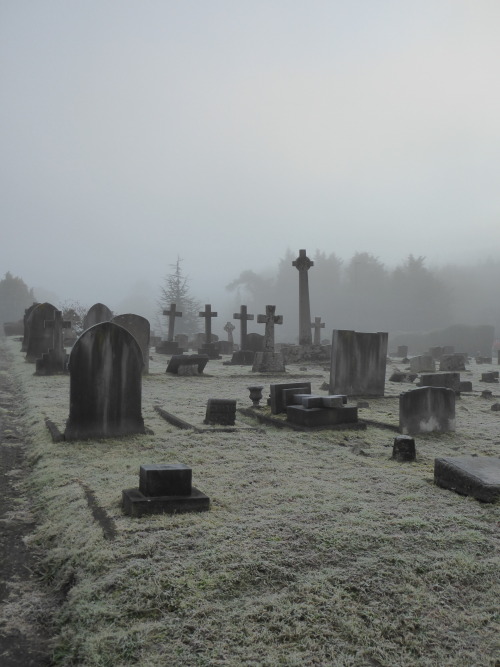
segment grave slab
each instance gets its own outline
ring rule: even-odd
[[[358,420],[358,412],[357,407],[329,408],[330,409],[318,408],[306,408],[301,405],[290,405],[286,408],[287,420],[294,424],[314,428],[312,427],[335,425],[347,423],[356,423]]]
[[[124,512],[133,517],[140,517],[146,515],[166,513],[170,514],[190,512],[199,512],[209,510],[210,501],[209,497],[204,494],[193,486],[189,496],[170,496],[148,497],[141,493],[139,489],[135,488],[131,489],[126,489],[122,491],[122,501]]]
[[[166,371],[168,373],[183,375],[182,368],[191,367],[193,374],[202,374],[205,367],[208,362],[209,358],[207,355],[185,355],[181,354],[179,355],[173,355],[169,361]]]
[[[491,503],[500,499],[500,458],[481,456],[465,456],[461,457],[450,457],[436,458],[434,468],[434,481],[438,486],[452,490],[462,495],[471,496],[481,501]]]
[[[285,403],[283,394],[283,390],[293,389],[297,393],[311,394],[311,382],[293,382],[291,383],[271,383],[270,386],[271,414],[278,414],[285,411],[286,404]]]

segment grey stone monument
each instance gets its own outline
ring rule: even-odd
[[[46,321],[54,320],[57,310],[52,304],[45,302],[36,306],[32,311],[28,318],[28,331],[26,355],[26,362],[35,363],[37,359],[41,359],[43,354],[48,352],[53,346],[54,330],[44,325]]]
[[[308,280],[308,271],[315,264],[307,257],[305,249],[300,249],[298,258],[291,263],[296,267],[299,272],[299,345],[312,345],[310,306]]]
[[[182,312],[176,310],[176,304],[172,303],[169,310],[164,310],[163,315],[169,317],[168,323],[167,342],[174,342],[174,338],[175,320],[176,317],[182,317]]]
[[[426,386],[411,390],[400,395],[399,402],[399,429],[402,434],[409,435],[422,433],[455,431],[455,392],[451,388]]]
[[[44,327],[53,330],[53,345],[48,351],[43,353],[41,358],[36,360],[36,375],[51,375],[65,373],[67,370],[67,355],[64,346],[64,339],[63,330],[71,327],[71,322],[63,320],[61,311],[56,309],[53,320],[45,320]]]
[[[123,327],[132,334],[138,343],[143,356],[143,373],[145,374],[149,373],[149,358],[150,336],[150,321],[139,315],[130,313],[128,314],[122,314],[114,317],[111,321]]]
[[[112,319],[113,315],[112,311],[105,305],[101,303],[96,303],[90,308],[84,318],[83,325],[83,330],[85,330],[96,324],[103,322],[109,321]]]
[[[257,318],[257,322],[265,325],[264,350],[255,354],[252,371],[257,372],[285,372],[285,367],[282,354],[275,352],[274,331],[274,327],[283,323],[283,315],[275,316],[276,305],[266,305],[266,315],[260,314]]]
[[[198,353],[208,355],[210,359],[220,359],[218,346],[212,342],[211,321],[212,317],[217,317],[217,312],[213,312],[211,309],[211,304],[205,304],[205,310],[200,312],[199,313],[199,317],[203,317],[205,320],[205,343],[199,348]]]
[[[334,394],[344,394],[350,396],[384,396],[388,336],[387,332],[368,333],[345,330],[334,330],[332,338],[331,368],[330,375],[330,391]]]
[[[325,323],[321,323],[321,317],[315,317],[314,322],[310,325],[313,330],[314,328],[314,332],[313,345],[317,346],[321,345],[321,329],[325,327]]]

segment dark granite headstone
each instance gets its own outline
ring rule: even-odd
[[[84,318],[83,323],[83,330],[85,330],[96,324],[109,321],[113,318],[113,314],[111,310],[105,305],[101,303],[96,303],[90,308]]]
[[[458,394],[460,391],[460,372],[449,372],[445,373],[436,373],[420,374],[420,386],[425,386],[444,387],[452,389]]]
[[[429,355],[421,355],[410,358],[410,369],[413,373],[430,372],[435,372],[435,362],[433,357]]]
[[[23,320],[24,331],[23,332],[23,340],[21,349],[22,353],[27,351],[29,335],[30,318],[31,314],[36,307],[41,304],[37,303],[39,302],[34,302],[29,308],[25,309]]]
[[[370,396],[384,396],[388,336],[387,332],[368,333],[345,330],[333,330],[330,378],[330,391],[334,394],[345,394],[351,396],[361,395]]]
[[[440,371],[458,371],[465,370],[465,355],[458,353],[456,354],[443,354],[440,360]]]
[[[43,353],[41,358],[36,360],[36,375],[51,375],[67,373],[67,361],[68,357],[64,347],[64,330],[71,328],[71,322],[63,320],[61,311],[56,310],[53,320],[45,320],[44,324],[46,328],[52,329],[53,335],[53,342],[52,346],[48,351]]]
[[[441,487],[453,490],[460,494],[473,497],[484,502],[495,502],[500,500],[500,458],[481,456],[464,456],[460,457],[452,457],[436,458],[434,466],[434,482]]]
[[[455,430],[455,392],[451,389],[440,387],[421,387],[401,394],[399,401],[399,422],[400,432],[404,434],[413,434],[435,432],[447,432]]]
[[[143,360],[140,348],[132,334],[122,327],[112,322],[103,322],[84,331],[75,344],[71,352],[69,361],[70,379],[70,412],[66,427],[65,436],[66,440],[112,437],[116,437],[145,432],[141,409],[141,389]]]
[[[28,332],[26,356],[26,361],[33,363],[45,353],[53,348],[54,332],[53,328],[45,327],[45,321],[53,321],[57,310],[52,304],[45,302],[36,306],[32,311],[28,318]]]
[[[213,399],[208,399],[204,423],[212,425],[220,424],[221,425],[234,425],[236,413],[236,400],[232,399]]]
[[[142,353],[144,365],[143,368],[143,373],[145,374],[149,373],[149,358],[150,336],[150,322],[145,318],[138,315],[128,313],[130,314],[122,314],[114,317],[111,321],[123,327],[132,334],[138,343]]]
[[[397,461],[403,462],[414,461],[416,460],[415,440],[411,436],[401,435],[394,438],[392,458]]]

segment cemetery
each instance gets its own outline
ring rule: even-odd
[[[61,593],[61,613],[72,620],[56,632],[56,640],[75,664],[95,664],[96,651],[114,653],[118,664],[164,664],[165,653],[176,653],[174,664],[217,664],[228,651],[244,664],[280,664],[292,645],[296,664],[303,664],[321,636],[324,664],[335,664],[336,651],[344,651],[344,664],[414,665],[416,650],[429,665],[486,664],[497,636],[500,481],[500,413],[491,407],[500,400],[496,367],[470,358],[462,371],[435,372],[435,365],[419,362],[416,382],[406,348],[387,358],[387,334],[332,331],[332,363],[285,361],[274,338],[280,310],[268,305],[255,315],[265,338],[252,363],[228,363],[236,353],[216,354],[207,342],[196,353],[167,354],[150,346],[146,373],[143,350],[149,330],[139,321],[117,315],[92,324],[69,351],[68,373],[34,374],[34,364],[26,362],[18,335],[0,341],[13,380],[27,402],[19,419],[29,445],[30,487],[39,505],[39,524],[33,541],[42,554],[40,564],[51,588]],[[209,303],[201,314],[207,334],[214,314]],[[247,322],[246,308],[234,316],[237,327]],[[397,374],[413,378],[404,385],[388,379]],[[487,397],[483,396],[487,373],[493,376]],[[470,384],[468,393],[459,392],[464,381]],[[57,321],[57,313],[50,311],[46,320]]]

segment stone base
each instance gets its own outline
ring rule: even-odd
[[[143,495],[138,488],[126,489],[122,491],[122,506],[125,514],[135,517],[140,517],[146,515],[166,513],[172,514],[174,513],[197,512],[205,511],[209,510],[210,498],[194,487],[193,486],[190,496],[165,496],[151,497]]]
[[[68,374],[68,363],[69,355],[63,350],[57,353],[51,348],[47,353],[43,353],[42,358],[36,359],[36,368],[35,375],[48,375]]]
[[[252,365],[254,361],[255,353],[253,350],[240,350],[233,353],[232,358],[230,362],[224,362],[225,365]]]
[[[205,367],[208,362],[209,358],[207,355],[184,355],[173,355],[167,366],[166,372],[169,373],[181,375],[195,375],[202,374]]]
[[[275,353],[267,352],[257,352],[256,351],[252,368],[252,372],[275,373],[286,372],[283,356],[280,352]]]
[[[465,456],[459,457],[436,458],[434,468],[434,480],[437,485],[455,491],[460,494],[470,496],[485,502],[494,502],[500,499],[500,458],[490,457],[482,457]]]
[[[214,342],[216,343],[204,344],[198,350],[198,355],[206,355],[209,359],[214,360],[218,360],[222,358],[219,352],[219,342]]]
[[[173,355],[177,355],[182,354],[182,350],[180,347],[178,342],[172,341],[163,341],[159,344],[155,348],[156,353],[160,354]]]
[[[306,408],[300,405],[290,405],[286,408],[287,416],[287,420],[294,424],[310,427],[336,425],[346,423],[356,423],[358,420],[358,414],[357,407],[331,408]]]
[[[64,435],[64,440],[68,441],[113,438],[117,438],[126,437],[131,435],[146,434],[146,430],[143,420],[124,420],[122,423],[114,425],[107,424],[105,428],[103,424],[91,425],[84,425],[72,423],[68,418]]]

